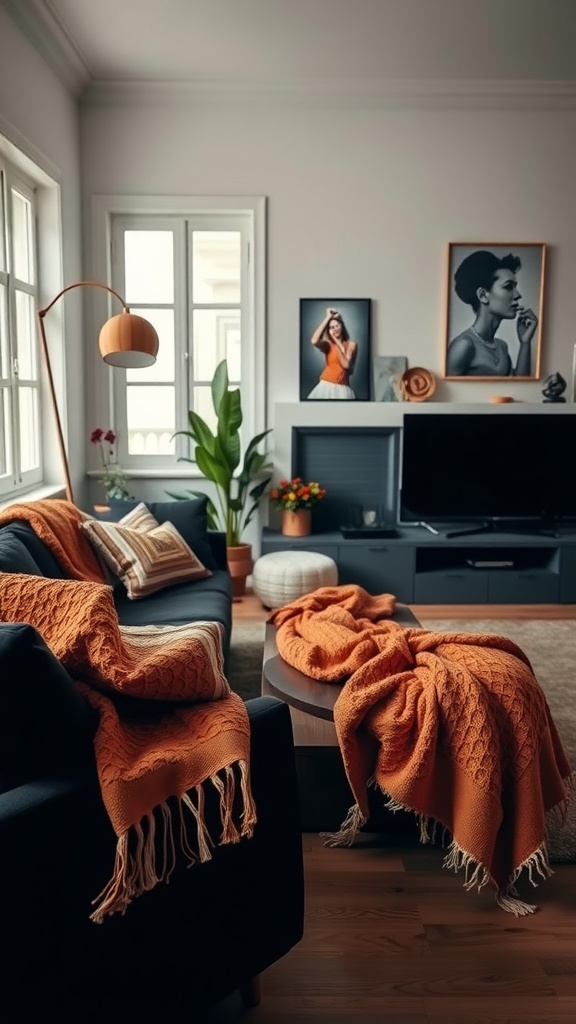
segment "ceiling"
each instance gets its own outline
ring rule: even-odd
[[[373,80],[475,80],[568,82],[576,80],[576,0],[0,0],[57,69],[73,71],[79,91],[95,84],[119,82],[256,83],[262,85],[337,81],[352,88]]]

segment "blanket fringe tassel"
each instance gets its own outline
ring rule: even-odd
[[[102,891],[91,903],[96,908],[90,916],[91,920],[99,924],[108,916],[119,911],[123,915],[134,898],[153,888],[159,883],[168,883],[177,863],[178,852],[182,855],[188,867],[211,859],[213,846],[234,843],[252,836],[256,822],[256,810],[249,784],[249,769],[246,761],[238,761],[239,781],[234,766],[228,766],[171,802],[164,802],[137,824],[118,837],[113,875]],[[211,835],[205,819],[205,786],[209,781],[218,792],[221,832],[216,841]],[[234,822],[234,812],[241,806],[239,821]]]
[[[534,913],[539,907],[521,900],[514,884],[523,871],[526,870],[528,879],[533,886],[537,888],[539,878],[549,878],[553,873],[548,860],[547,845],[545,841],[534,853],[515,869],[506,888],[496,890],[496,903],[505,911],[519,917]],[[452,841],[449,846],[442,865],[455,872],[464,871],[464,888],[469,891],[475,888],[478,892],[487,884],[494,884],[489,871],[481,864],[475,861],[472,856]],[[325,847],[352,846],[357,833],[368,821],[356,803],[350,808],[344,821],[337,832],[321,832],[320,836],[324,841]],[[416,814],[419,827],[421,843],[435,842],[436,829],[442,829],[442,847],[449,832],[442,824],[390,798],[384,806],[392,812],[404,811]],[[559,808],[560,815],[565,814],[565,808]]]

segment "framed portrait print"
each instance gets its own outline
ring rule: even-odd
[[[349,400],[370,401],[370,353],[371,299],[300,299],[300,401]]]
[[[496,379],[539,380],[540,372],[544,298],[546,247],[543,243],[468,243],[448,243],[446,280],[444,378],[454,380],[477,379]]]

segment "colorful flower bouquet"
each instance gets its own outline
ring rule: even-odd
[[[296,477],[291,480],[281,480],[278,486],[271,489],[269,496],[272,503],[283,510],[296,512],[303,509],[310,509],[323,500],[326,494],[326,490],[314,481],[305,484],[300,477]]]

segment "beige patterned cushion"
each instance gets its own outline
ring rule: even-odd
[[[186,543],[170,521],[160,526],[144,504],[133,510],[118,523],[89,519],[79,525],[85,531],[93,547],[116,576],[120,578],[126,587],[129,599],[138,599],[177,583],[209,577],[213,573],[205,567]]]
[[[120,519],[118,525],[147,532],[155,528],[160,525],[158,521],[148,508],[145,503],[142,502]]]

